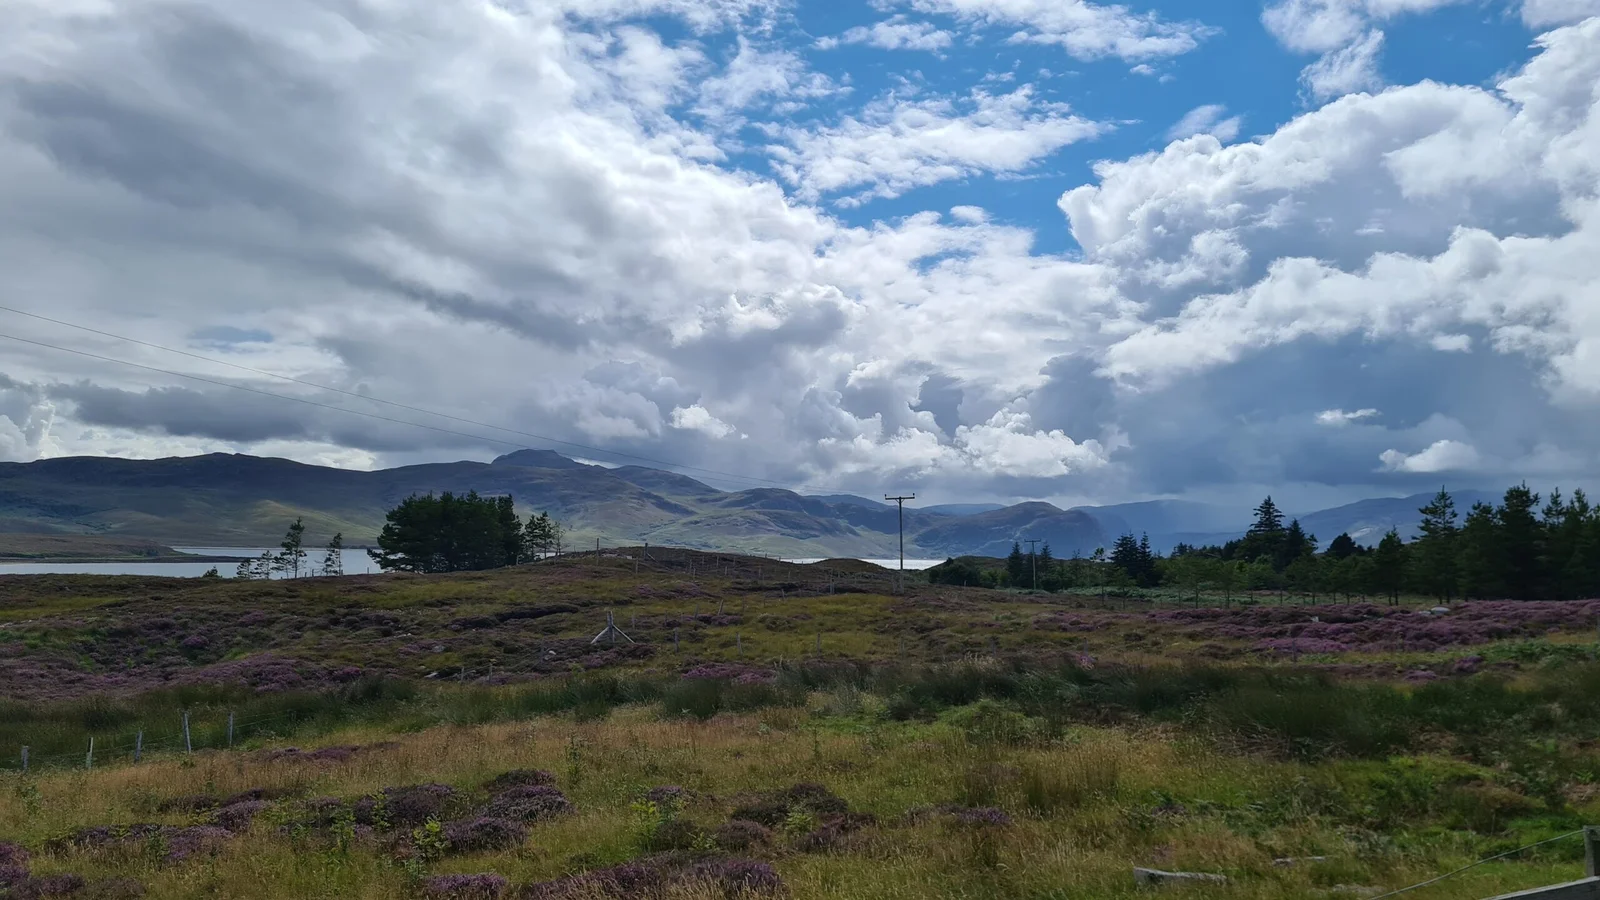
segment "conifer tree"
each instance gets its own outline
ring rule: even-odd
[[[336,533],[327,545],[320,569],[320,574],[326,577],[338,577],[343,575],[342,556],[342,533]]]
[[[1416,571],[1418,583],[1424,593],[1447,601],[1454,598],[1458,584],[1457,560],[1459,555],[1457,517],[1454,499],[1443,487],[1429,504],[1419,509],[1422,519],[1419,527],[1420,535],[1415,544]]]
[[[1381,541],[1374,556],[1374,568],[1373,573],[1375,590],[1387,595],[1390,605],[1398,605],[1401,591],[1405,582],[1406,566],[1406,548],[1396,529],[1391,529]]]
[[[299,578],[306,555],[303,545],[305,527],[302,518],[298,517],[289,527],[281,546],[283,551],[279,556],[279,568],[288,577]]]

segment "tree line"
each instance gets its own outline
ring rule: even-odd
[[[241,561],[236,569],[235,578],[239,580],[266,580],[275,576],[282,578],[317,577],[335,577],[343,575],[342,554],[342,533],[336,533],[324,549],[321,559],[313,563],[310,559],[304,543],[305,527],[302,518],[298,517],[289,526],[278,551],[265,551],[257,558]],[[206,573],[206,577],[215,577],[217,572],[213,569]]]
[[[386,513],[386,523],[378,539],[378,549],[366,551],[382,570],[427,573],[479,570],[509,566],[561,553],[566,536],[564,525],[543,512],[520,521],[510,496],[483,497],[472,491],[465,494],[413,495]],[[239,563],[234,575],[237,580],[342,576],[343,533],[334,535],[316,560],[306,548],[304,519],[298,517],[289,526],[280,547]]]
[[[1558,488],[1546,501],[1524,484],[1508,489],[1499,504],[1476,503],[1463,519],[1450,492],[1442,490],[1420,510],[1419,536],[1409,543],[1393,528],[1371,550],[1342,533],[1321,550],[1317,536],[1307,533],[1297,519],[1288,521],[1270,496],[1255,511],[1255,521],[1243,537],[1218,546],[1177,545],[1167,556],[1152,551],[1147,536],[1121,535],[1108,553],[1098,548],[1090,557],[1054,558],[1047,542],[1028,554],[1016,543],[1001,569],[980,566],[967,560],[950,560],[928,572],[935,583],[996,587],[1035,587],[1039,590],[1161,588],[1200,592],[1290,591],[1309,595],[1382,596],[1396,604],[1403,593],[1449,601],[1457,598],[1535,600],[1600,598],[1600,512],[1580,489],[1567,500]]]
[[[474,490],[460,496],[452,493],[412,495],[386,514],[386,524],[378,538],[378,548],[367,553],[384,570],[431,573],[493,569],[539,559],[562,551],[567,530],[544,511],[523,521],[518,518],[512,496],[481,496]]]

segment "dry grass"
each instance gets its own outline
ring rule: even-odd
[[[272,787],[307,795],[360,796],[391,785],[438,781],[469,790],[497,773],[519,768],[550,769],[580,810],[575,816],[534,826],[530,841],[514,851],[445,859],[433,872],[497,872],[515,883],[538,881],[623,861],[638,854],[631,802],[653,785],[680,784],[697,794],[685,815],[711,827],[720,822],[737,797],[805,781],[819,781],[857,809],[875,814],[881,824],[839,851],[817,854],[779,852],[774,860],[794,898],[1114,897],[1132,895],[1131,865],[1223,872],[1233,878],[1229,885],[1173,892],[1223,898],[1315,897],[1336,884],[1397,885],[1421,879],[1462,861],[1462,841],[1438,833],[1403,850],[1373,850],[1330,823],[1304,817],[1250,815],[1303,787],[1317,772],[1298,764],[1222,754],[1177,732],[1134,728],[1084,728],[1046,745],[975,745],[958,730],[944,726],[900,725],[845,732],[814,716],[828,698],[818,696],[809,711],[781,709],[705,722],[663,721],[644,708],[623,708],[605,722],[581,723],[555,718],[473,727],[437,727],[399,737],[368,728],[332,735],[329,744],[394,742],[341,763],[269,762],[257,753],[214,752],[121,768],[55,773],[0,789],[0,832],[36,848],[74,825],[154,821],[186,825],[185,816],[152,813],[162,799]],[[172,866],[146,860],[40,855],[35,870],[136,877],[160,898],[408,897],[415,894],[405,872],[376,849],[306,850],[262,822],[215,857]],[[906,814],[922,806],[971,799],[974,777],[1017,821],[987,853],[970,834]],[[1547,861],[1502,864],[1418,898],[1475,897],[1569,878],[1574,866]],[[1274,867],[1275,856],[1327,855],[1328,862],[1289,868]]]

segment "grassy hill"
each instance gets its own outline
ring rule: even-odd
[[[0,464],[0,531],[103,535],[188,544],[248,546],[277,543],[288,521],[303,515],[313,541],[341,531],[348,545],[372,543],[381,529],[386,511],[413,493],[474,490],[486,494],[511,494],[524,515],[546,510],[566,524],[572,546],[646,542],[764,554],[817,557],[881,554],[896,544],[894,513],[855,505],[842,508],[780,489],[722,492],[686,476],[639,467],[608,468],[581,464],[552,453],[524,451],[488,463],[468,462],[422,465],[367,472],[304,465],[284,460],[225,454],[148,461],[90,458],[46,460],[27,464]]]
[[[886,556],[898,551],[901,519],[895,507],[852,495],[805,496],[775,487],[725,492],[681,474],[637,466],[613,468],[582,463],[549,451],[525,450],[486,463],[463,461],[364,472],[307,465],[286,460],[224,454],[155,460],[71,458],[0,464],[0,533],[73,534],[151,540],[171,545],[252,546],[277,544],[288,521],[304,516],[313,544],[341,531],[348,546],[373,543],[387,511],[411,494],[448,491],[513,495],[522,515],[547,511],[566,525],[571,546],[652,544],[793,557]],[[1191,543],[1222,542],[1241,533],[1227,530],[1231,513],[1216,507],[1172,501],[1065,510],[1040,501],[995,508],[982,505],[904,510],[905,550],[911,557],[1003,556],[1017,540],[1046,540],[1059,558],[1110,546],[1118,534],[1148,532],[1159,550],[1180,539]],[[1306,526],[1326,542],[1343,530],[1371,543],[1391,525],[1414,525],[1419,498],[1386,498],[1301,516]],[[1465,491],[1462,508],[1479,495]]]

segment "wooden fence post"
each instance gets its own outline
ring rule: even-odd
[[[1584,828],[1586,868],[1586,877],[1600,877],[1600,827],[1588,826]]]
[[[227,745],[230,749],[233,746],[234,736],[235,713],[230,711],[228,716],[227,729]]]
[[[143,732],[141,728],[136,734],[136,740],[133,757],[134,762],[137,763],[141,761],[142,752]]]
[[[186,753],[192,753],[192,744],[190,726],[190,716],[187,710],[182,713],[182,727]]]
[[[92,769],[93,761],[95,738],[91,735],[89,738],[89,742],[86,757],[86,769]]]
[[[26,775],[29,771],[29,766],[30,762],[29,755],[29,747],[24,745],[21,749],[21,754],[22,772]]]

